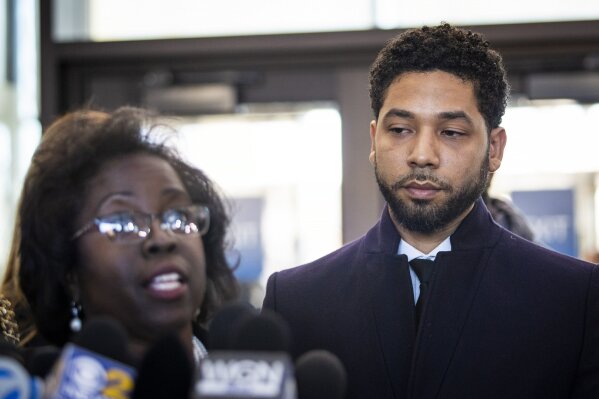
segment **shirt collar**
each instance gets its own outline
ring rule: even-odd
[[[399,244],[397,253],[401,255],[406,255],[409,261],[416,258],[424,258],[434,260],[438,252],[445,251],[451,251],[451,243],[449,235],[445,240],[440,243],[437,247],[427,254],[422,253],[417,249],[402,239]]]

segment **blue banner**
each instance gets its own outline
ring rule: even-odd
[[[537,240],[542,244],[559,252],[573,256],[578,256],[577,240],[576,236],[574,206],[574,190],[562,190],[524,191],[516,191],[512,192],[512,198],[513,202],[525,215],[531,226]]]

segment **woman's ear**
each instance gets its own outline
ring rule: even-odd
[[[80,301],[80,291],[77,277],[75,273],[69,272],[66,277],[68,294],[70,297],[70,301],[71,303],[70,308],[71,318],[69,323],[69,327],[72,332],[76,333],[80,331],[82,327],[82,322],[81,317],[82,307]]]
[[[66,280],[68,293],[72,301],[79,302],[80,296],[80,291],[79,287],[78,278],[74,272],[68,272],[66,276]]]

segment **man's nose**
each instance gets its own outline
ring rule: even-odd
[[[411,145],[410,152],[407,160],[411,167],[418,168],[433,168],[438,166],[439,162],[439,156],[438,152],[439,148],[438,138],[435,131],[429,129],[422,129],[416,133],[410,143]]]

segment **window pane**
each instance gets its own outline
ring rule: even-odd
[[[54,38],[59,41],[91,40],[95,41],[224,36],[287,33],[401,28],[437,24],[444,21],[459,25],[588,20],[599,19],[599,3],[595,0],[531,0],[527,1],[507,0],[499,2],[495,0],[465,0],[451,2],[439,0],[425,0],[414,2],[395,0],[355,0],[350,3],[343,0],[257,0],[253,1],[235,0],[208,1],[202,0],[130,0],[126,1],[110,0],[55,0]]]
[[[385,29],[409,27],[414,27],[422,25],[435,25],[443,21],[458,25],[472,25],[562,21],[591,20],[599,18],[599,2],[595,0],[555,0],[551,1],[541,0],[506,0],[502,1],[490,0],[463,0],[459,1],[423,0],[408,3],[404,1],[392,0],[377,0],[376,15],[376,26]]]
[[[494,175],[491,190],[491,195],[511,198],[525,213],[538,240],[543,244],[559,250],[555,243],[578,242],[570,254],[586,256],[595,252],[599,241],[595,219],[598,213],[595,205],[599,167],[599,159],[596,155],[596,150],[599,146],[599,135],[596,128],[599,122],[599,104],[582,105],[571,100],[545,100],[530,102],[524,105],[508,107],[502,123],[506,130],[508,139],[501,167]],[[557,201],[565,195],[569,195],[573,198],[570,203]],[[530,198],[536,199],[532,207]],[[555,208],[561,206],[559,212]]]
[[[241,264],[236,274],[241,281],[258,288],[256,304],[261,304],[265,281],[272,272],[311,261],[336,249],[341,245],[341,125],[338,110],[328,104],[315,104],[295,105],[288,111],[267,112],[263,110],[243,115],[208,116],[185,120],[176,128],[181,132],[178,147],[188,159],[204,171],[220,187],[233,204],[232,229],[236,253],[231,254],[234,262],[238,257]]]
[[[94,41],[223,36],[302,32],[356,30],[373,28],[373,17],[371,7],[371,0],[353,0],[350,7],[346,0],[304,0],[298,1],[262,0],[247,1],[243,0],[222,0],[216,1],[194,0],[87,0],[88,7],[83,7],[80,0],[58,0],[58,9],[56,13],[55,40],[62,41],[89,39]],[[77,19],[72,13],[89,13]],[[88,26],[81,21],[90,21]],[[73,8],[73,1],[77,2]]]

